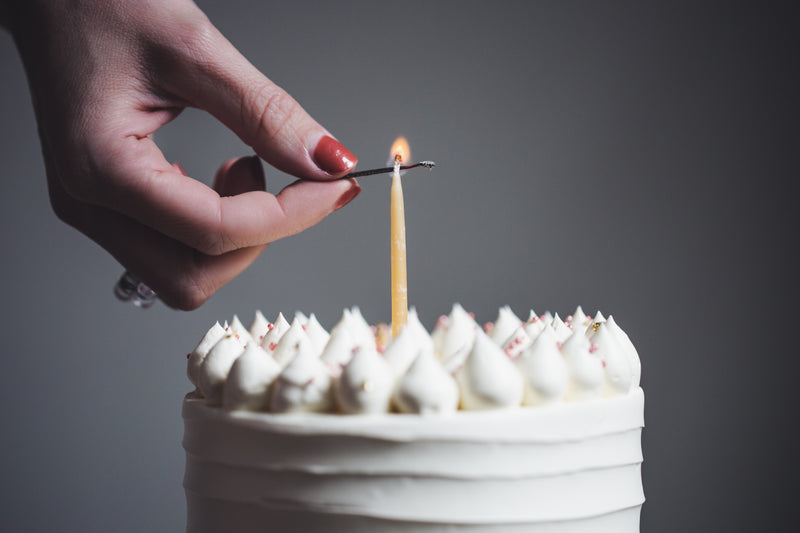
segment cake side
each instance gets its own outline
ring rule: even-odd
[[[375,417],[305,416],[230,413],[189,398],[184,403],[187,499],[249,508],[248,514],[302,513],[364,517],[405,524],[515,525],[552,524],[591,519],[640,507],[644,500],[640,474],[643,395],[640,390],[625,397],[567,405],[509,410],[498,418],[497,413],[456,413],[445,418],[408,415]],[[583,429],[581,422],[589,418],[595,421]]]

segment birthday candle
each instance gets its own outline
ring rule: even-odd
[[[391,190],[391,285],[392,307],[392,334],[395,338],[407,322],[408,304],[406,250],[405,223],[403,194],[399,167],[405,161],[409,161],[410,151],[406,138],[400,137],[394,143],[390,152],[394,162]]]

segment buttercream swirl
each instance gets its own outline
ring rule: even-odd
[[[254,343],[250,343],[245,350],[234,362],[225,381],[223,397],[223,407],[230,410],[266,411],[268,407],[270,386],[278,375],[280,371],[280,367],[270,355],[261,347]]]
[[[513,364],[500,348],[482,331],[478,330],[475,336],[473,347],[462,365],[455,374],[461,393],[461,408],[467,410],[475,410],[516,406],[521,405],[523,393],[523,382],[522,377]]]
[[[355,348],[355,353],[343,370],[334,387],[337,402],[341,411],[350,414],[373,414],[388,412],[394,378],[387,362],[371,347],[360,346]]]

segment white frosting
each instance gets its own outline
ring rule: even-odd
[[[580,305],[579,305],[571,316],[570,323],[574,333],[585,333],[586,329],[591,323],[591,319],[585,314]]]
[[[513,360],[517,358],[524,350],[530,346],[533,342],[524,329],[523,325],[519,325],[507,338],[501,347],[506,355]]]
[[[606,320],[602,313],[598,310],[595,315],[593,321],[594,323],[598,323],[605,322]]]
[[[240,339],[229,329],[224,336],[213,346],[204,359],[199,372],[198,386],[203,396],[210,405],[220,405],[222,401],[223,386],[231,367],[238,356],[244,351],[244,347]]]
[[[409,368],[416,358],[420,351],[433,352],[425,342],[422,347],[418,338],[411,327],[405,327],[400,332],[387,347],[383,355],[387,363],[397,378],[401,377]]]
[[[246,346],[254,342],[254,340],[247,328],[241,322],[237,315],[234,315],[232,320],[229,326],[234,335],[238,336],[243,345]]]
[[[516,364],[524,378],[525,388],[523,403],[527,405],[535,405],[559,402],[565,398],[569,381],[566,362],[559,349],[555,334],[548,324],[538,337],[516,360]]]
[[[344,309],[341,317],[339,321],[334,327],[331,333],[332,334],[338,330],[343,328],[348,330],[355,346],[368,346],[374,342],[374,335],[371,329],[364,319],[357,307],[354,307],[355,313],[350,309]]]
[[[297,320],[303,325],[304,325],[308,322],[309,318],[309,317],[305,315],[302,311],[298,310],[297,310],[294,315],[293,321]]]
[[[200,370],[204,359],[210,350],[225,334],[224,328],[217,321],[206,333],[195,348],[189,355],[187,365],[187,375],[190,381],[193,385],[198,386]]]
[[[332,411],[333,405],[333,399],[331,387],[331,376],[322,360],[311,352],[310,341],[297,344],[296,355],[283,370],[276,380],[272,388],[270,410],[275,413],[320,412]]]
[[[349,329],[344,327],[340,327],[333,330],[326,345],[321,354],[321,360],[327,365],[334,376],[338,376],[343,368],[350,360],[356,345]]]
[[[214,344],[213,338],[222,328],[216,323],[194,351],[206,352],[196,375],[204,400],[191,393],[184,402],[186,465],[187,533],[244,533],[269,528],[281,531],[372,533],[445,533],[454,529],[486,533],[636,533],[643,499],[640,468],[643,396],[632,361],[639,359],[627,335],[609,318],[592,337],[570,334],[559,351],[554,329],[541,319],[517,328],[504,344],[508,355],[489,338],[463,309],[454,309],[449,318],[438,326],[434,342],[414,316],[381,356],[376,351],[374,337],[365,322],[348,309],[318,358],[308,333],[313,314],[304,323],[298,317],[274,346],[280,356],[291,359],[276,378],[280,365],[252,342],[245,351],[232,330],[240,328],[235,317],[230,331]],[[449,362],[460,357],[456,381],[430,349],[431,344],[452,351]],[[469,347],[463,355],[454,334],[458,330],[470,338]],[[526,407],[457,412],[460,398],[463,409],[516,406],[524,399]],[[513,343],[514,335],[529,337],[533,329],[536,340]],[[527,346],[513,363],[509,356],[524,342]],[[400,414],[387,414],[389,395]],[[330,371],[338,368],[345,367],[335,384]],[[364,413],[363,417],[334,414],[338,402],[341,413]],[[229,410],[215,407],[221,400]]]
[[[555,334],[558,341],[564,343],[571,335],[572,337],[573,330],[559,317],[558,313],[556,313],[551,323],[553,329]]]
[[[394,376],[388,364],[374,348],[360,346],[355,349],[355,353],[345,367],[334,387],[337,402],[341,411],[350,414],[370,414],[387,413],[393,388]]]
[[[441,337],[441,344],[438,349],[440,357],[448,371],[453,372],[462,365],[464,360],[471,350],[476,334],[480,328],[473,318],[466,312],[460,304],[455,303],[446,322],[446,328]]]
[[[621,346],[628,359],[632,374],[631,385],[631,390],[635,390],[639,386],[641,377],[641,361],[634,345],[627,334],[618,325],[611,315],[607,319],[606,324],[614,335]]]
[[[268,407],[270,386],[280,372],[280,367],[274,359],[261,347],[254,343],[250,343],[246,349],[235,361],[231,367],[224,385],[223,405],[227,410],[267,411]]]
[[[428,415],[444,414],[456,411],[459,401],[459,391],[455,379],[443,367],[431,352],[421,351],[407,371],[398,382],[393,397],[394,403],[401,412]]]
[[[531,309],[530,315],[524,326],[526,333],[531,340],[535,340],[538,336],[545,328],[549,324],[547,322],[535,314],[535,312]]]
[[[288,330],[283,335],[275,348],[271,353],[276,362],[284,368],[297,354],[302,349],[306,349],[311,353],[315,355],[311,342],[306,333],[303,325],[299,319],[295,318]]]
[[[351,324],[355,331],[355,338],[358,345],[365,346],[370,346],[374,341],[374,334],[373,330],[362,314],[358,306],[353,306],[350,310],[352,319]]]
[[[466,410],[513,406],[522,402],[531,405],[563,401],[574,402],[626,394],[637,388],[641,369],[638,355],[629,338],[610,316],[607,322],[600,314],[586,335],[572,335],[572,330],[556,313],[550,326],[531,309],[529,320],[508,335],[497,333],[519,321],[507,305],[499,310],[494,330],[488,335],[482,332],[472,316],[456,303],[449,316],[441,318],[436,326],[435,341],[422,326],[414,309],[409,311],[409,322],[393,340],[389,337],[380,342],[357,308],[345,309],[332,334],[327,334],[312,313],[304,324],[298,314],[290,326],[280,313],[274,325],[268,324],[264,339],[279,338],[277,344],[271,341],[267,359],[257,357],[258,351],[252,351],[242,360],[230,382],[226,405],[232,409],[265,409],[263,381],[274,378],[276,364],[283,369],[303,351],[320,359],[314,369],[325,369],[325,400],[318,406],[308,399],[292,400],[311,406],[307,410],[334,409],[333,394],[329,391],[331,378],[340,378],[357,347],[363,351],[362,357],[352,365],[337,391],[343,412],[368,412],[385,411],[385,401],[394,394],[397,409],[417,411],[419,405],[448,406],[452,380],[441,380],[442,368],[456,377],[461,408]],[[211,405],[222,404],[228,375],[249,336],[235,314],[229,327],[223,328],[217,323],[209,330],[189,357],[186,373],[199,390],[194,394],[206,396]],[[444,391],[442,398],[420,400],[415,397],[437,379]],[[433,357],[432,346],[441,350],[441,365],[432,365],[428,356],[411,371],[421,352]],[[580,327],[591,322],[579,305],[569,321]],[[389,383],[373,395],[359,399],[366,380],[368,392],[372,392],[373,383]],[[263,331],[265,318],[257,311],[252,326],[254,332]],[[303,375],[297,368],[309,370],[298,363],[286,376]],[[491,336],[508,338],[499,349]],[[215,353],[210,363],[206,362],[211,344]],[[568,384],[564,395],[565,367]],[[541,335],[546,335],[540,343],[533,344]],[[226,342],[215,342],[221,334]],[[558,356],[556,346],[563,345]],[[377,377],[368,379],[373,371]]]
[[[308,318],[308,319],[305,323],[305,330],[311,342],[312,348],[316,354],[321,354],[329,339],[330,335],[321,325],[313,312]]]
[[[260,343],[262,347],[270,353],[274,351],[283,335],[289,330],[290,325],[282,313],[279,313],[278,317],[272,325],[272,328],[268,327],[268,331],[264,336]]]
[[[486,334],[479,330],[476,335],[473,347],[462,365],[455,374],[461,393],[461,408],[467,410],[475,410],[517,406],[521,405],[523,394],[523,382],[522,377],[508,357],[504,353]]]
[[[264,336],[270,331],[270,324],[266,319],[260,310],[256,310],[253,321],[248,329],[251,336],[257,343],[262,343]]]
[[[416,344],[420,349],[432,352],[435,352],[434,344],[432,338],[420,321],[416,310],[413,306],[408,313],[408,320],[407,325],[402,329],[410,329],[416,340]]]
[[[444,340],[444,336],[447,330],[449,323],[449,319],[447,315],[440,315],[438,318],[431,335],[431,339],[434,345],[434,353],[441,355],[442,351],[442,347]]]
[[[493,342],[499,346],[503,346],[511,335],[524,323],[513,311],[508,305],[507,305],[500,308],[496,319],[489,335]]]
[[[607,397],[628,393],[632,387],[633,373],[629,360],[617,338],[609,329],[607,322],[599,324],[597,330],[591,339],[592,349],[596,356],[600,358],[604,369],[605,381],[603,395]]]
[[[566,363],[570,376],[570,380],[566,398],[569,401],[584,401],[599,398],[602,394],[605,377],[602,363],[599,357],[590,351],[592,343],[583,335],[572,335],[563,344],[561,351]]]
[[[184,402],[186,465],[185,485],[188,508],[187,533],[260,531],[268,528],[280,531],[371,533],[443,533],[454,530],[487,533],[638,533],[639,511],[644,499],[640,474],[643,395],[639,389],[628,396],[595,401],[504,410],[453,413],[447,416],[396,415],[392,416],[284,415],[242,412],[232,413],[207,407],[201,401],[188,399]]]

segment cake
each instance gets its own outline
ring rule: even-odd
[[[235,317],[223,326],[216,322],[188,356],[188,376],[196,388],[183,403],[187,532],[447,532],[451,531],[572,533],[608,531],[626,533],[639,531],[639,514],[644,498],[641,479],[643,410],[639,357],[629,338],[610,316],[587,317],[579,306],[568,318],[531,313],[524,321],[505,306],[494,321],[482,327],[457,303],[429,334],[411,309],[407,324],[393,340],[387,326],[370,327],[357,308],[347,309],[329,334],[313,315],[296,314],[290,324],[282,314],[269,323],[259,311],[248,329]]]

